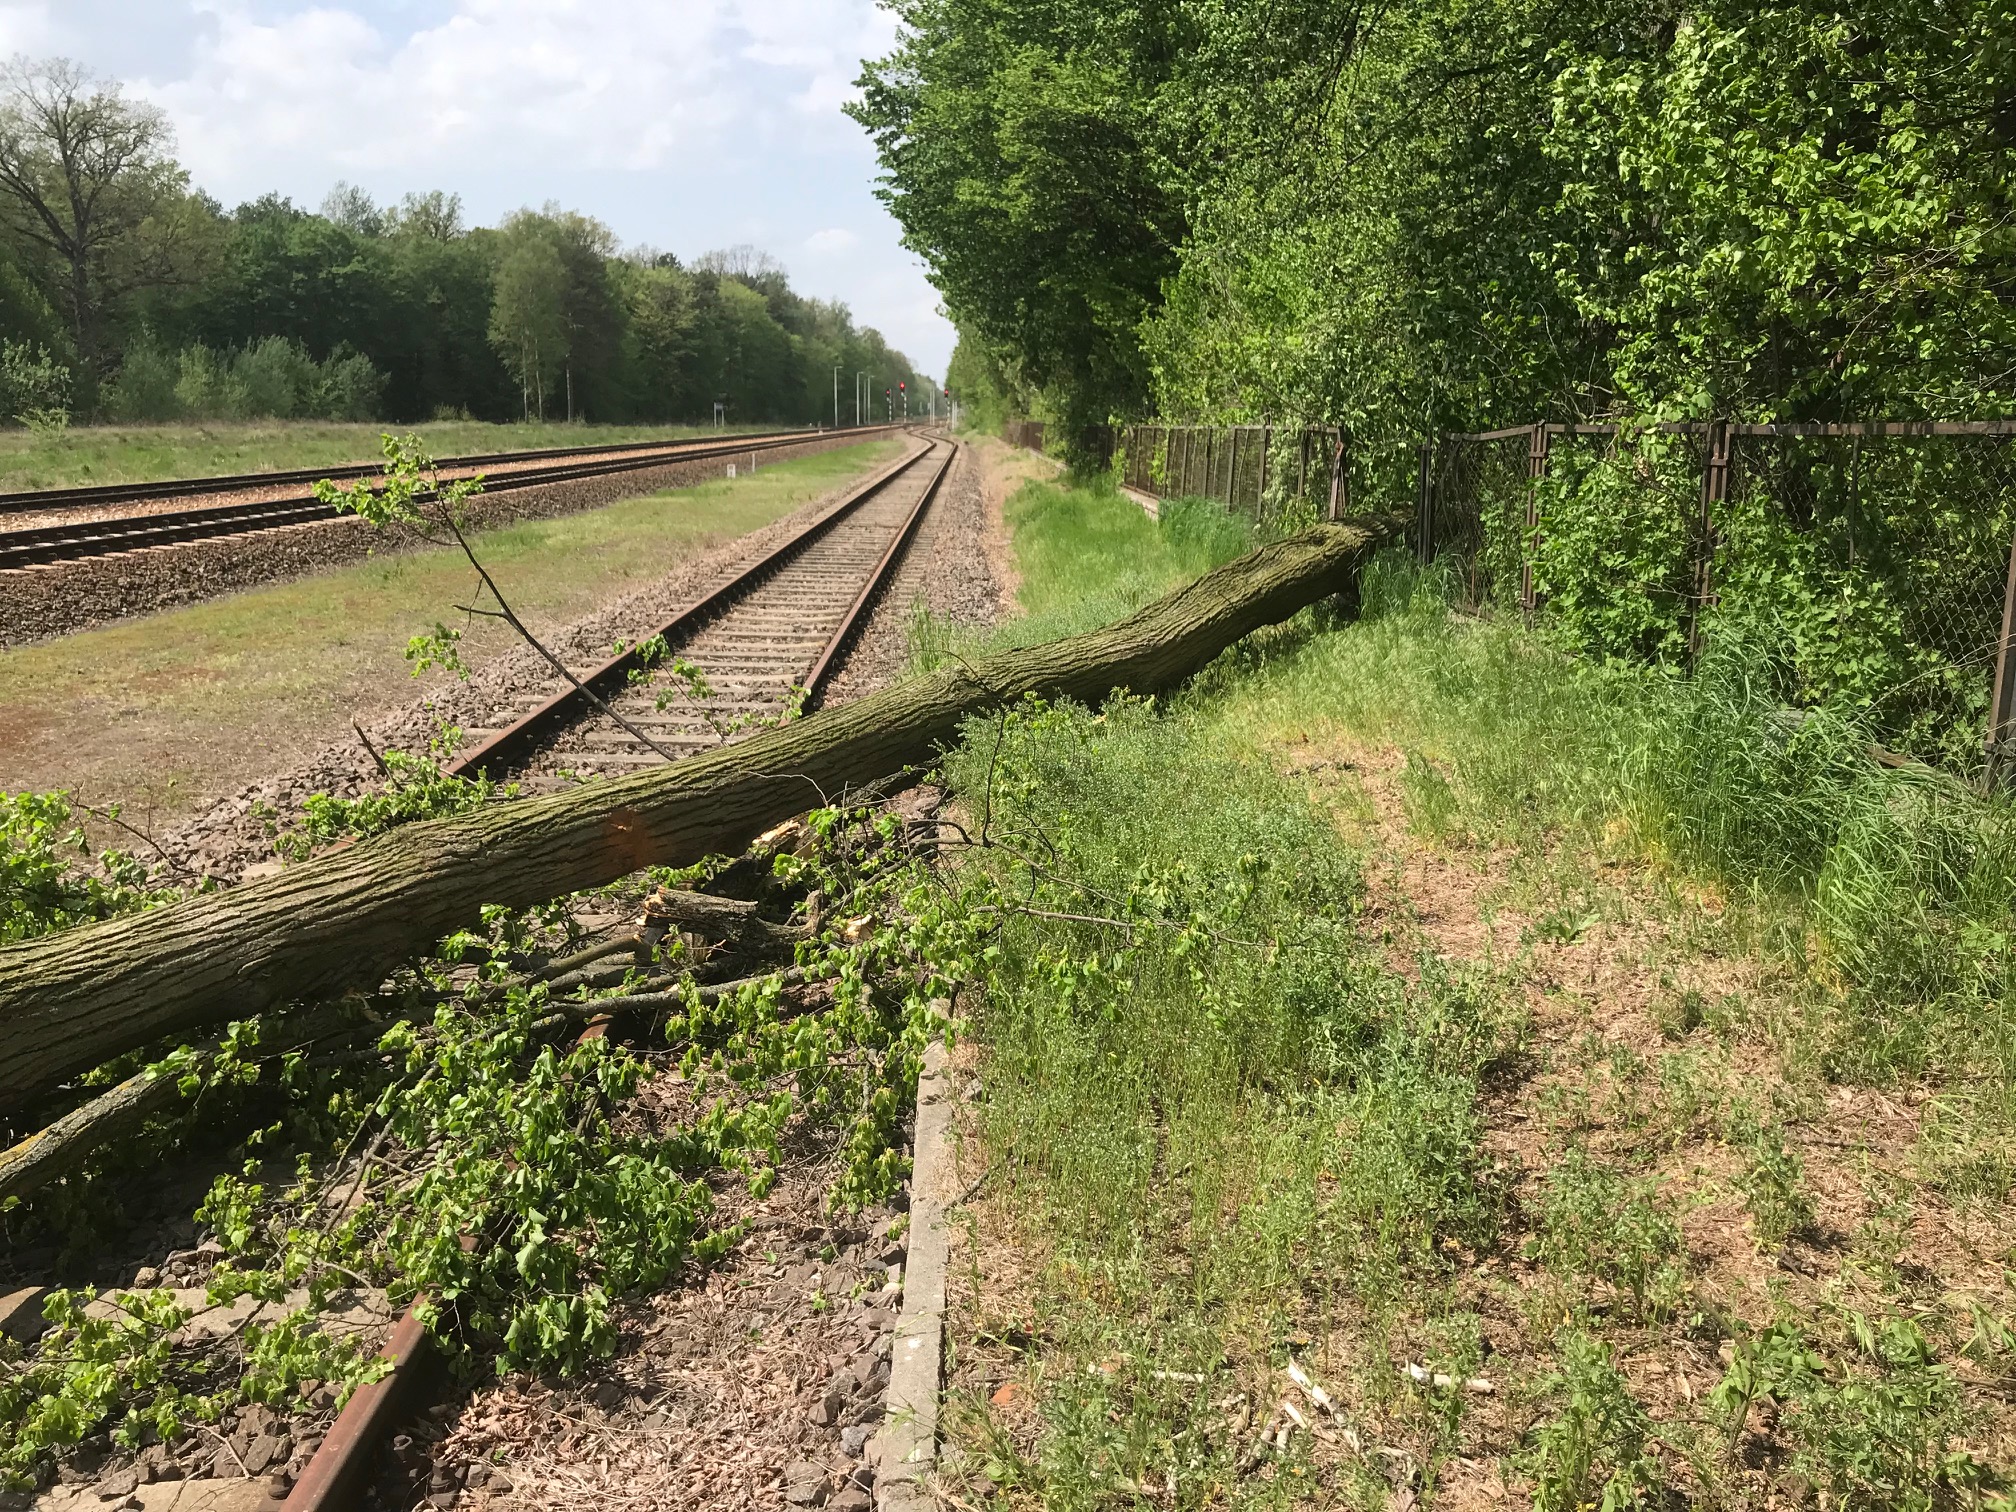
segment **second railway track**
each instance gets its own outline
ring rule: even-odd
[[[788,713],[795,702],[814,707],[942,487],[958,450],[953,442],[937,439],[858,486],[752,565],[654,629],[667,651],[650,680],[637,681],[647,662],[634,648],[576,676],[578,685],[555,677],[546,692],[529,694],[512,711],[517,717],[501,729],[472,731],[479,742],[449,768],[457,774],[527,772],[538,787],[588,775],[616,775],[707,749]],[[672,670],[672,657],[696,667],[704,689]]]
[[[334,519],[338,514],[309,494],[160,512],[133,514],[20,528],[0,528],[0,571],[36,567],[197,540],[240,535]],[[479,463],[501,464],[556,456],[559,460],[487,476],[485,494],[564,483],[687,462],[734,458],[829,438],[840,433],[800,431],[702,442],[678,442],[614,449],[588,457],[558,453],[470,459],[443,459],[442,470],[462,472]],[[278,474],[136,487],[126,498],[167,497],[170,490],[194,492],[196,483],[209,482],[212,491],[304,481],[309,474]],[[314,477],[351,478],[369,475],[370,469],[337,467],[314,472]],[[862,428],[861,439],[889,434],[891,427]],[[63,491],[65,495],[113,493],[112,489]],[[56,508],[58,503],[44,502],[37,508]]]

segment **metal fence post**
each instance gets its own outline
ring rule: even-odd
[[[1336,438],[1332,456],[1331,477],[1327,516],[1330,521],[1341,521],[1348,512],[1350,501],[1348,430],[1340,424],[1335,430]]]
[[[2016,538],[2012,538],[2010,563],[2006,583],[2002,627],[1995,667],[1989,719],[1985,742],[1987,758],[1986,780],[1991,787],[2003,779],[2004,746],[2012,734],[2012,723],[2016,723],[2016,655],[2012,655],[2012,641],[2016,641]]]
[[[1423,567],[1433,560],[1435,542],[1434,538],[1435,494],[1434,480],[1437,451],[1436,441],[1432,438],[1422,443],[1419,449],[1419,471],[1417,501],[1417,560]]]
[[[1688,628],[1688,653],[1690,666],[1698,661],[1702,642],[1702,620],[1713,596],[1714,533],[1718,514],[1727,498],[1732,445],[1730,421],[1710,421],[1708,428],[1708,449],[1703,474],[1697,537],[1694,592]]]
[[[1533,565],[1539,542],[1539,481],[1546,476],[1549,461],[1550,433],[1547,424],[1541,423],[1532,426],[1529,447],[1528,470],[1529,485],[1527,490],[1524,539],[1521,556],[1520,602],[1522,610],[1530,616],[1536,606]]]

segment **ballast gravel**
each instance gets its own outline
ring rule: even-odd
[[[990,512],[969,448],[964,449],[891,585],[875,605],[850,654],[829,685],[828,704],[861,696],[898,678],[907,667],[909,627],[919,606],[960,625],[983,626],[997,621],[1004,606],[984,544]],[[185,872],[230,883],[278,868],[273,841],[281,827],[298,819],[303,801],[316,792],[351,798],[375,789],[382,780],[374,759],[354,731],[290,771],[239,789],[177,829],[155,838]],[[843,488],[691,562],[649,588],[626,595],[550,640],[551,649],[577,671],[601,662],[618,639],[635,638],[752,562],[835,502]],[[527,646],[506,651],[447,694],[405,704],[360,722],[374,748],[423,755],[441,728],[496,728],[527,698],[541,696],[550,687],[551,669]]]
[[[345,516],[248,534],[191,541],[42,566],[0,570],[0,649],[28,643],[378,555],[426,546],[415,534],[396,529],[382,532],[355,518]],[[576,513],[666,489],[690,486],[722,476],[731,458],[712,458],[477,497],[470,505],[471,519],[485,527]],[[759,464],[807,456],[860,440],[836,431],[759,454]]]

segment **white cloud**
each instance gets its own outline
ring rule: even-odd
[[[841,300],[927,368],[942,369],[952,338],[920,269],[873,193],[874,157],[863,132],[841,113],[864,59],[889,51],[895,23],[873,0],[0,0],[0,52],[67,53],[165,108],[177,127],[178,153],[196,183],[228,206],[274,191],[313,206],[339,177],[360,184],[381,200],[435,187],[462,193],[471,221],[491,223],[515,208],[552,199],[605,221],[625,243],[659,245],[684,255],[745,241],[800,258],[804,293]]]
[[[634,171],[663,167],[685,153],[767,147],[864,154],[861,133],[837,115],[864,56],[885,49],[892,33],[881,13],[863,0],[680,0],[459,0],[448,18],[400,37],[384,35],[354,7],[312,6],[271,17],[235,0],[196,0],[215,25],[183,76],[139,86],[173,113],[183,129],[185,154],[198,177],[238,178],[281,156],[317,148],[331,161],[359,169],[439,170],[472,157]]]
[[[855,232],[844,227],[827,227],[815,232],[805,240],[805,248],[816,256],[828,256],[848,251],[859,244],[860,238]]]

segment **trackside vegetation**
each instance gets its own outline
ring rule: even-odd
[[[989,843],[961,863],[1025,905],[1003,921],[971,1007],[972,1169],[949,1405],[954,1493],[976,1505],[1525,1505],[1558,1510],[1679,1504],[1879,1508],[2002,1505],[2016,1445],[2001,1386],[2016,1361],[2006,1202],[2016,1171],[2006,927],[2016,875],[2012,808],[1933,772],[1872,762],[1867,731],[1829,712],[1787,723],[1756,660],[1730,647],[1690,679],[1578,659],[1518,626],[1450,614],[1445,583],[1398,555],[1368,572],[1356,621],[1318,610],[1241,644],[1178,696],[1090,710],[1027,707],[972,731],[947,773]],[[1030,485],[1009,504],[1025,606],[1047,627],[1111,608],[1085,588],[1189,571],[1187,509],[1150,525],[1124,496]]]
[[[1673,1504],[1889,1509],[2005,1506],[2015,1451],[2016,1298],[2007,1275],[2016,1151],[2005,977],[2012,862],[2009,805],[1928,770],[1878,765],[1854,720],[1825,710],[1785,721],[1755,654],[1705,660],[1692,678],[1583,659],[1517,625],[1450,612],[1444,581],[1397,555],[1366,570],[1355,616],[1330,603],[1240,643],[1177,694],[1088,708],[1030,700],[971,723],[936,775],[950,801],[935,832],[876,805],[815,811],[732,857],[528,910],[496,910],[354,1001],[267,1014],[201,1044],[164,1044],[93,1074],[83,1096],[152,1064],[181,1097],[132,1141],[0,1214],[9,1246],[83,1265],[139,1161],[207,1159],[214,1174],[195,1216],[214,1241],[209,1295],[269,1302],[228,1360],[187,1344],[185,1305],[139,1291],[110,1319],[62,1291],[39,1343],[10,1349],[0,1460],[15,1485],[41,1484],[82,1439],[185,1435],[241,1399],[294,1403],[311,1381],[347,1388],[377,1368],[317,1324],[350,1285],[430,1293],[432,1323],[466,1370],[574,1371],[611,1350],[624,1297],[693,1274],[731,1246],[785,1159],[814,1158],[836,1209],[886,1200],[905,1176],[903,1121],[924,1044],[951,1022],[973,1185],[960,1203],[944,1473],[961,1501],[1010,1507],[1529,1505],[1547,1512]],[[999,640],[1050,638],[1104,621],[1245,550],[1259,529],[1191,500],[1150,521],[1119,492],[1046,483],[1009,501],[1023,609]],[[75,821],[50,805],[18,804],[8,836],[25,885],[7,898],[17,935],[150,901],[53,877]],[[406,763],[378,802],[312,804],[277,837],[289,856],[485,796]],[[694,890],[753,903],[763,928],[700,947],[670,925]],[[921,620],[919,661],[962,657],[985,641]],[[584,917],[641,919],[636,943],[588,946]],[[630,1027],[583,1042],[580,1025],[614,1012]]]
[[[888,204],[943,293],[969,349],[953,362],[964,395],[1055,418],[1081,461],[1113,419],[1343,423],[1378,488],[1402,494],[1414,477],[1416,444],[1432,433],[1593,418],[1795,420],[1986,417],[2007,414],[2012,395],[2010,281],[2016,257],[2003,195],[2016,151],[2007,123],[2011,17],[2006,1],[1656,5],[1637,0],[1451,0],[1371,9],[1345,0],[1288,0],[1267,6],[1117,7],[1090,0],[900,0],[894,48],[865,69],[855,115],[878,143]]]

